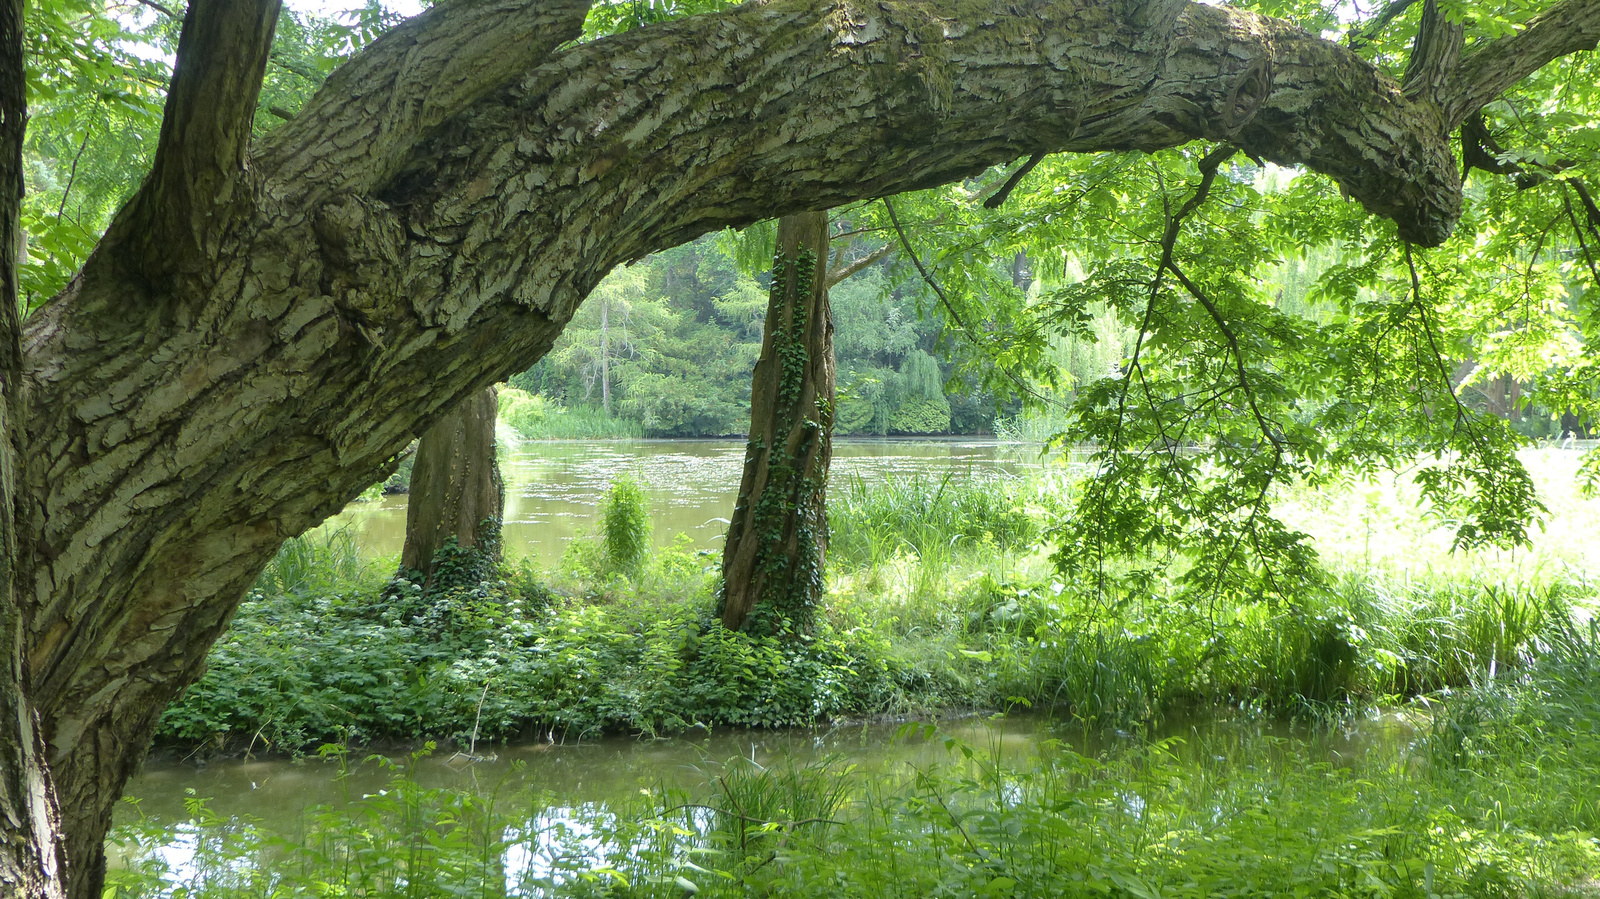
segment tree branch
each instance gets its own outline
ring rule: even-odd
[[[826,282],[826,287],[830,289],[859,271],[889,256],[894,250],[894,244],[887,244],[858,259],[840,266],[831,267],[827,273]]]
[[[154,0],[135,0],[139,5],[143,5],[174,20],[181,21],[184,17],[171,8]]]
[[[1390,0],[1383,10],[1372,20],[1348,35],[1347,47],[1353,51],[1361,49],[1378,35],[1385,28],[1414,4],[1415,0]]]
[[[1405,100],[1396,84],[1359,56],[1290,24],[1243,11],[1163,0],[1140,16],[1125,16],[1109,2],[1039,3],[997,20],[988,0],[962,0],[935,16],[917,5],[820,7],[796,0],[772,2],[662,23],[572,47],[442,122],[377,191],[384,202],[455,222],[481,218],[501,228],[560,189],[603,202],[621,186],[631,214],[651,222],[649,245],[668,245],[777,214],[903,192],[970,175],[1000,161],[1059,151],[1158,150],[1200,139],[1230,140],[1253,156],[1327,173],[1371,211],[1395,219],[1407,237],[1430,245],[1445,239],[1459,212],[1459,172],[1434,106]],[[304,149],[323,116],[307,111],[273,140],[274,152],[302,153],[306,164],[281,168],[285,180],[303,170],[316,182],[366,179],[369,169],[341,151],[329,167]],[[604,249],[621,236],[592,235],[586,244]],[[616,263],[649,251],[639,246],[616,250]],[[687,161],[666,181],[662,167],[669,157]],[[336,143],[366,146],[370,137],[353,132]],[[908,73],[923,88],[901,90]],[[909,156],[892,148],[922,148]]]
[[[181,273],[192,275],[209,267],[221,234],[249,203],[249,192],[243,178],[254,113],[280,7],[280,0],[194,0],[185,17],[152,170],[133,202],[121,212],[107,233],[113,243],[126,242],[133,252],[124,258],[127,265],[155,286]]]
[[[1281,457],[1284,451],[1283,439],[1270,425],[1258,406],[1249,378],[1244,358],[1236,336],[1224,317],[1205,292],[1185,275],[1176,263],[1174,256],[1176,243],[1182,222],[1205,201],[1214,182],[1220,165],[1238,152],[1237,147],[1223,146],[1206,155],[1198,165],[1202,178],[1195,192],[1168,222],[1162,243],[1162,255],[1158,268],[1170,271],[1188,293],[1202,305],[1224,338],[1235,362],[1238,387],[1244,394],[1253,417],[1264,438],[1272,445],[1276,454]]]
[[[1466,56],[1442,90],[1440,102],[1446,129],[1453,129],[1518,82],[1553,60],[1579,51],[1595,49],[1600,39],[1600,0],[1563,0],[1554,6],[1530,18],[1520,31],[1483,45]]]
[[[989,209],[995,209],[1002,205],[1011,193],[1024,177],[1044,159],[1045,153],[1036,153],[1010,175],[1000,189],[985,201],[983,207]]]
[[[368,191],[390,178],[427,131],[546,59],[558,47],[578,37],[592,0],[487,0],[483,2],[440,3],[384,34],[354,59],[337,69],[290,123],[272,133],[257,153],[262,168],[281,180],[305,179],[319,197],[342,191]]]
[[[1410,97],[1435,100],[1448,82],[1449,77],[1458,65],[1464,40],[1464,29],[1460,23],[1450,21],[1440,12],[1436,0],[1425,0],[1424,10],[1402,81],[1404,93]]]

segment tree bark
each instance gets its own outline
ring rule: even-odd
[[[16,510],[19,424],[27,416],[21,389],[22,362],[17,282],[22,242],[20,207],[24,189],[22,149],[25,133],[24,6],[22,0],[0,0],[0,646],[6,656],[0,662],[0,891],[9,896],[61,897],[65,888],[59,815],[37,712],[27,690],[23,648],[24,621],[18,600],[18,543]]]
[[[780,219],[762,350],[753,375],[751,423],[742,480],[723,551],[723,624],[732,630],[755,624],[764,632],[775,632],[782,617],[798,631],[808,631],[824,590],[823,574],[828,537],[825,498],[831,452],[835,375],[827,281],[829,234],[826,212],[789,214]],[[770,614],[751,618],[757,607]]]
[[[462,548],[478,547],[496,560],[500,551],[500,531],[504,502],[503,484],[496,457],[495,431],[497,412],[497,392],[491,385],[466,400],[424,432],[419,442],[409,490],[405,541],[401,561],[401,569],[419,571],[429,583],[435,574],[436,553],[453,537]]]
[[[193,0],[186,17],[155,169],[66,291],[29,317],[7,363],[7,427],[15,463],[11,610],[21,634],[20,664],[0,666],[0,694],[20,684],[5,720],[25,722],[31,701],[49,749],[41,767],[27,769],[27,734],[0,724],[10,774],[37,769],[59,796],[72,896],[99,899],[105,827],[166,703],[195,678],[242,595],[284,539],[321,521],[390,470],[402,447],[472,395],[542,357],[590,290],[612,266],[726,226],[930,186],[1043,151],[1158,150],[1198,139],[1229,141],[1262,158],[1322,171],[1411,240],[1432,245],[1447,237],[1461,205],[1449,128],[1554,56],[1595,45],[1600,0],[1562,0],[1514,35],[1482,44],[1416,97],[1356,54],[1280,20],[1181,0],[910,0],[869,4],[768,0],[579,44],[585,0],[488,0],[441,3],[368,46],[289,121],[253,149],[246,147],[261,55],[270,44],[277,0]],[[27,825],[6,822],[6,839],[41,846]]]

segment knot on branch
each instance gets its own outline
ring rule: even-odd
[[[1274,70],[1269,45],[1268,52],[1254,58],[1229,91],[1222,110],[1224,134],[1228,140],[1234,139],[1255,117],[1272,91]]]
[[[319,282],[320,292],[331,298],[343,324],[356,331],[370,344],[381,349],[384,323],[399,312],[397,292],[405,235],[397,219],[380,202],[343,194],[322,205],[312,216],[312,226],[323,264]]]

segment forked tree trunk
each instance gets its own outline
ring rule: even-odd
[[[253,117],[279,11],[279,0],[190,0],[152,171],[68,288],[28,318],[18,347],[14,315],[3,317],[4,437],[16,474],[0,516],[15,533],[8,592],[0,632],[0,761],[7,800],[0,821],[10,872],[42,872],[52,856],[65,865],[72,899],[100,899],[105,828],[169,701],[196,679],[244,593],[284,540],[327,518],[387,471],[411,437],[490,384],[544,356],[584,298],[611,267],[723,227],[935,185],[1043,151],[1160,150],[1200,138],[1231,142],[1254,156],[1327,174],[1370,211],[1395,219],[1401,237],[1432,246],[1446,239],[1460,211],[1460,182],[1448,135],[1468,116],[1552,58],[1596,46],[1600,0],[1559,0],[1516,33],[1476,44],[1455,64],[1451,49],[1404,87],[1347,48],[1278,19],[1186,0],[979,0],[846,4],[771,0],[580,42],[589,0],[442,2],[363,48],[287,123],[252,145]],[[50,853],[47,800],[54,782],[65,851]],[[5,0],[8,73],[16,69],[17,0]],[[9,134],[21,127],[14,77],[4,86]],[[31,702],[49,751],[42,761],[28,734]]]
[[[835,374],[827,287],[828,221],[826,212],[806,212],[780,218],[763,344],[752,382],[752,417],[742,480],[724,548],[722,621],[734,630],[753,622],[750,614],[758,607],[772,614],[759,616],[761,629],[770,631],[785,617],[798,629],[808,629],[824,589],[823,572],[828,537],[825,503],[835,401]]]
[[[493,557],[498,557],[504,500],[503,484],[496,457],[495,434],[497,407],[495,387],[488,387],[465,400],[420,437],[410,483],[405,540],[401,563],[403,569],[420,571],[429,582],[435,573],[436,552],[453,536],[461,547],[482,547]]]

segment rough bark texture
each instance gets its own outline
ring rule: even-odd
[[[58,815],[37,716],[26,687],[22,648],[24,621],[16,593],[17,523],[14,517],[18,455],[18,422],[26,415],[20,392],[21,362],[17,268],[21,251],[20,206],[23,193],[22,147],[25,129],[25,87],[23,45],[24,9],[22,0],[0,0],[0,647],[6,656],[0,660],[0,895],[62,897],[64,885]]]
[[[753,374],[751,423],[742,480],[724,547],[722,624],[734,630],[746,626],[756,608],[772,614],[758,617],[763,630],[772,631],[780,615],[802,630],[809,629],[824,588],[823,571],[828,537],[825,498],[831,448],[835,392],[835,370],[827,282],[829,235],[827,213],[811,212],[783,216],[778,224],[772,283],[761,352]]]
[[[402,568],[419,571],[430,581],[434,572],[435,553],[453,536],[461,547],[483,547],[498,557],[500,521],[503,513],[504,492],[495,452],[496,390],[491,386],[473,395],[430,427],[419,440],[409,491],[405,540],[401,562]]]
[[[15,454],[13,602],[21,635],[24,696],[38,709],[63,818],[72,895],[98,899],[109,814],[167,702],[194,679],[242,594],[282,541],[323,519],[389,470],[406,443],[473,394],[543,356],[589,290],[613,265],[729,225],[937,184],[1036,152],[1166,148],[1199,138],[1232,141],[1258,156],[1323,172],[1414,241],[1436,244],[1450,232],[1461,200],[1447,129],[1548,58],[1595,44],[1600,0],[1562,0],[1524,31],[1477,48],[1433,90],[1414,97],[1353,53],[1279,20],[1180,0],[766,1],[578,45],[583,0],[459,0],[444,2],[371,45],[262,146],[244,150],[261,56],[270,43],[277,0],[196,0],[188,10],[156,169],[68,289],[24,323],[19,382],[6,382]],[[27,754],[14,729],[0,734],[13,757]]]

